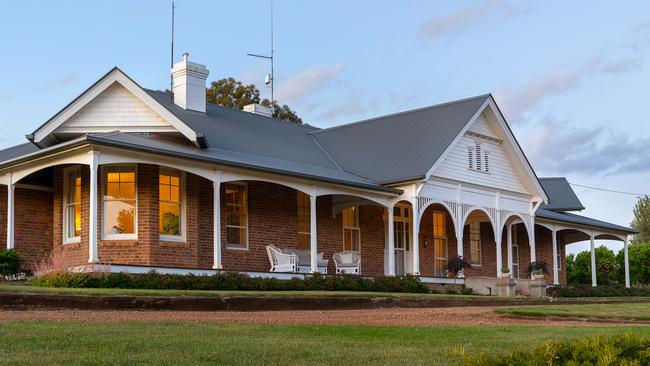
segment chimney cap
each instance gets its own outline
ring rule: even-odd
[[[183,55],[183,61],[186,62],[188,61],[189,56],[189,52],[183,52],[182,57]]]

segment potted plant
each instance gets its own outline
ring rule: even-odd
[[[469,263],[464,260],[462,256],[457,256],[449,259],[446,268],[448,272],[452,274],[457,278],[464,278],[464,273],[463,271],[465,267],[469,266]]]
[[[510,273],[510,268],[506,267],[502,267],[500,272],[501,278],[510,278],[511,274]]]
[[[531,262],[529,266],[529,272],[531,275],[531,279],[536,280],[538,280],[543,279],[545,274],[548,273],[547,266],[546,262],[542,261],[539,261],[535,262]]]

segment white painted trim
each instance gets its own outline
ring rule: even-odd
[[[81,241],[81,232],[79,236],[71,237],[68,236],[68,232],[69,218],[67,217],[68,213],[68,191],[70,183],[69,176],[71,172],[76,172],[81,178],[81,167],[77,165],[77,166],[68,167],[63,169],[63,188],[62,217],[63,221],[62,224],[63,244],[67,244],[78,243]],[[79,201],[77,204],[82,205]],[[82,184],[83,187],[83,181]]]
[[[65,108],[44,125],[34,132],[34,142],[38,143],[44,139],[82,108],[93,100],[102,92],[112,85],[113,83],[117,82],[142,101],[146,105],[168,122],[173,125],[176,129],[191,141],[197,142],[196,132],[171,113],[147,93],[120,70],[116,68],[106,75],[70,105]]]
[[[629,244],[628,242],[628,238],[626,235],[624,243],[624,268],[625,284],[626,288],[630,288],[630,278],[628,248]]]
[[[221,223],[221,183],[220,172],[215,172],[215,176],[213,180],[213,269],[218,270],[223,269],[222,262],[222,251],[221,244],[222,240]]]
[[[15,216],[14,218],[15,210],[15,186],[12,172],[8,174],[7,190],[7,225],[6,229],[7,239],[7,249],[13,249],[15,246],[14,238],[15,236]]]
[[[94,151],[89,152],[90,159],[89,191],[89,257],[88,259],[89,263],[96,263],[99,261],[98,250],[98,215],[97,211],[98,207],[98,196],[99,154],[101,153]]]
[[[161,172],[161,168],[166,169],[173,172],[180,172],[180,177],[181,213],[181,235],[167,235],[159,234],[159,240],[162,242],[168,242],[185,243],[187,240],[187,214],[186,205],[187,201],[186,190],[186,175],[185,171],[176,168],[160,167],[159,165],[158,170],[159,168],[158,180]],[[160,204],[159,206],[159,216],[160,214]],[[159,194],[159,203],[160,201],[160,191]]]
[[[318,269],[318,261],[317,238],[317,197],[312,195],[309,196],[310,202],[310,271],[313,273],[319,272]]]
[[[230,182],[221,182],[227,185],[238,185],[244,187],[245,203],[244,210],[246,214],[246,223],[245,227],[246,231],[245,243],[245,247],[234,246],[230,246],[228,242],[226,236],[226,250],[236,250],[245,251],[249,250],[249,228],[250,230],[249,221],[249,194],[248,185],[246,182],[232,181]],[[227,231],[228,225],[226,221],[226,229]]]

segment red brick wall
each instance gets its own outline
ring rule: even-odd
[[[7,186],[0,186],[0,243],[4,244],[3,248],[6,248],[6,241],[7,235],[6,231],[7,223]]]
[[[15,205],[14,212],[15,226],[14,241],[16,250],[21,254],[25,261],[25,266],[30,267],[52,248],[49,239],[53,236],[52,217],[53,210],[52,201],[52,192],[37,190],[17,188],[15,191]]]
[[[440,211],[446,213],[446,230],[448,250],[448,257],[451,258],[457,256],[457,244],[456,235],[452,219],[447,210],[443,206],[433,205],[426,209],[420,221],[419,241],[420,269],[421,276],[434,276],[434,240],[433,229],[433,211]],[[426,239],[426,248],[425,246]]]

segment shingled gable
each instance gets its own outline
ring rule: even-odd
[[[130,131],[139,132],[160,131],[164,132],[177,131],[198,146],[200,134],[192,129],[162,106],[118,67],[114,67],[91,86],[31,134],[25,137],[41,148],[56,144],[62,140],[54,133],[85,107],[95,101],[97,97],[113,88],[125,88],[125,94],[136,98],[149,110],[157,115],[166,126],[150,126],[144,125],[139,128],[132,127]],[[107,131],[95,130],[83,132],[109,132]]]

